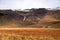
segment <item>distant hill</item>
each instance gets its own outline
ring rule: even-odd
[[[50,26],[54,24],[50,24],[53,22],[57,22],[60,21],[60,10],[48,10],[44,8],[40,8],[38,9],[29,9],[29,11],[19,11],[15,10],[17,11],[9,10],[0,10],[0,26],[15,26],[13,27],[18,26],[16,27],[25,26],[31,26],[35,25],[40,26],[45,26],[43,25],[47,26],[50,25]],[[60,23],[55,24],[58,26],[60,26],[60,25],[57,24],[60,24]],[[48,23],[48,24],[47,25],[47,23]],[[56,25],[54,25],[54,26],[55,26]]]

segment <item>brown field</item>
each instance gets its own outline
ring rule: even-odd
[[[53,29],[41,28],[10,28],[12,29],[8,28],[0,28],[0,40],[60,40],[60,29],[55,29],[51,28]]]

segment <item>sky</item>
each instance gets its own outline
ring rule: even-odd
[[[53,8],[60,7],[60,0],[0,0],[0,9],[25,9],[38,8]]]

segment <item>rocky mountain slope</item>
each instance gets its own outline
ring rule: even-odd
[[[52,25],[55,26],[55,25],[60,26],[59,24],[60,24],[60,10],[48,10],[44,8],[39,8],[39,9],[29,9],[29,11],[13,11],[13,10],[0,10],[0,26],[7,26],[10,27],[10,26],[13,26],[13,27],[20,27],[20,26],[32,26],[35,25],[35,26],[52,26]],[[54,22],[56,22],[56,24],[54,24]],[[52,23],[53,23],[53,24]]]

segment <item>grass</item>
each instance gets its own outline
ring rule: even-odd
[[[6,34],[2,33],[4,34],[0,34],[0,40],[56,40],[52,37],[46,36],[38,36],[40,37],[37,36],[28,35],[30,36],[23,35],[19,35],[13,34],[8,34],[4,33]]]

